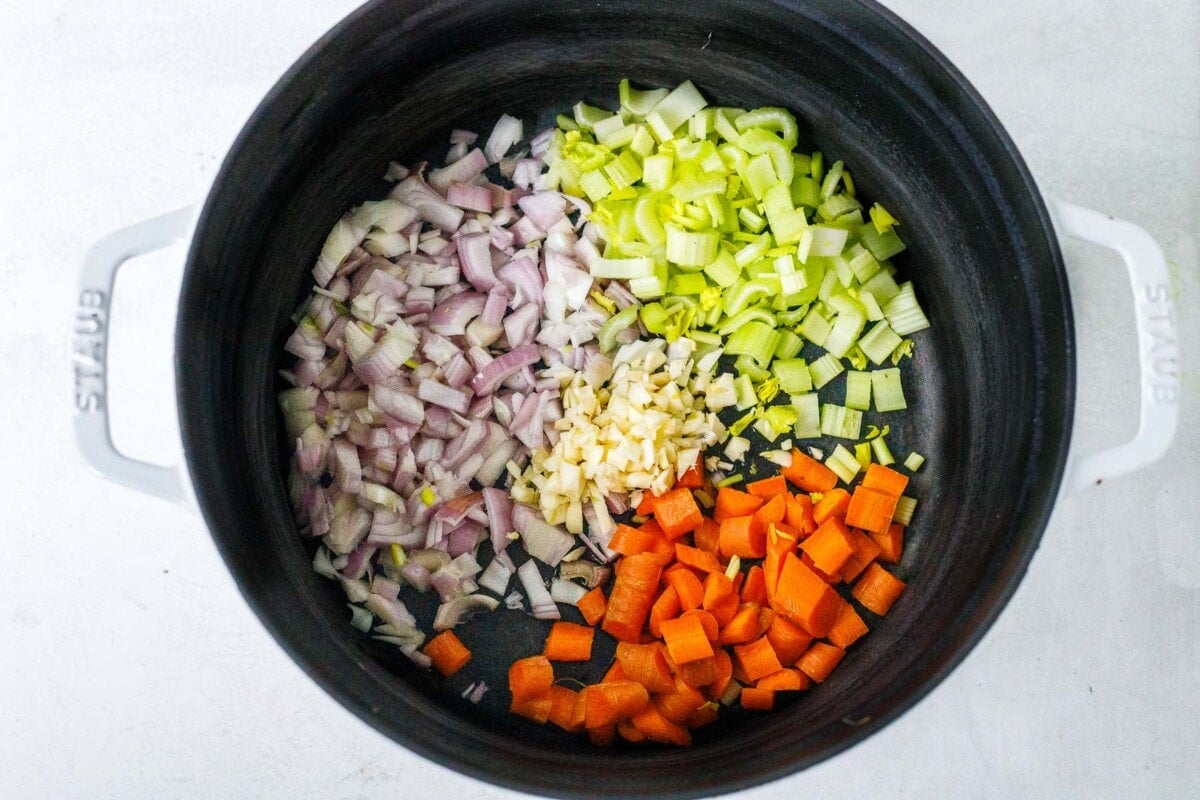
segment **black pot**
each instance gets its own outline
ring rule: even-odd
[[[388,1],[366,5],[317,43],[278,84],[252,117],[225,161],[195,231],[180,302],[176,364],[182,431],[195,494],[217,544],[247,600],[282,647],[339,702],[402,745],[458,771],[521,790],[563,796],[699,796],[755,785],[803,769],[864,739],[917,702],[956,666],[995,620],[1025,572],[1056,498],[1071,427],[1075,374],[1071,310],[1061,256],[1043,201],[1012,143],[976,92],[932,46],[887,11],[865,0],[810,0],[804,3],[712,1],[683,3],[462,1],[430,3]],[[536,630],[513,614],[487,618],[497,650],[475,654],[495,701],[474,709],[349,628],[338,589],[314,574],[291,517],[285,489],[286,451],[274,402],[276,374],[292,311],[310,287],[309,269],[328,229],[348,206],[384,192],[380,177],[387,162],[435,152],[452,126],[485,130],[502,111],[541,121],[580,98],[607,99],[625,76],[645,84],[670,86],[690,77],[715,104],[787,106],[802,118],[809,143],[850,165],[862,196],[885,199],[902,217],[909,250],[898,263],[916,282],[934,324],[919,346],[906,390],[912,407],[895,439],[915,443],[930,461],[914,482],[922,508],[899,572],[911,585],[887,619],[856,646],[831,681],[769,716],[730,717],[700,732],[693,747],[680,750],[599,749],[505,714],[504,654],[536,652]]]

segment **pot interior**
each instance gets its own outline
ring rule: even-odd
[[[724,2],[653,4],[567,1],[550,4],[514,2],[374,3],[359,11],[312,49],[260,107],[233,148],[207,202],[190,255],[180,307],[177,347],[178,393],[188,461],[205,518],[243,593],[280,644],[327,690],[365,720],[412,749],[461,771],[524,790],[563,795],[702,795],[762,782],[819,761],[875,731],[930,690],[981,636],[1016,586],[1035,548],[1055,497],[1069,433],[1074,374],[1069,303],[1061,261],[1039,196],[1012,145],[976,95],[930,46],[876,5],[829,0],[792,4]],[[291,314],[311,289],[310,268],[331,225],[349,206],[387,193],[381,177],[389,161],[443,160],[451,127],[487,132],[500,113],[517,114],[535,132],[579,99],[615,108],[616,83],[624,76],[642,85],[672,86],[690,77],[714,105],[787,106],[801,119],[803,142],[845,161],[866,204],[880,199],[899,217],[908,250],[894,261],[915,284],[934,327],[920,334],[913,363],[903,371],[909,412],[890,416],[892,449],[900,458],[914,448],[929,458],[908,492],[921,500],[898,573],[910,586],[885,620],[866,618],[873,631],[856,645],[830,680],[766,715],[726,713],[687,749],[594,748],[585,740],[507,714],[506,667],[515,658],[540,652],[547,625],[512,611],[483,615],[459,630],[476,655],[468,668],[447,684],[411,667],[406,658],[350,628],[342,590],[311,571],[312,545],[298,537],[286,496],[287,445],[274,400]],[[483,678],[492,689],[477,708],[457,696],[467,683]]]

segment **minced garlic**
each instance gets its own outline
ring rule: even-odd
[[[724,390],[725,381],[715,382],[710,374],[698,371],[693,357],[695,343],[683,338],[668,345],[662,338],[625,344],[614,355],[611,376],[601,378],[607,371],[564,372],[562,394],[563,417],[553,423],[560,436],[550,451],[542,447],[531,454],[531,463],[512,487],[513,500],[537,505],[550,524],[564,524],[571,533],[583,532],[584,507],[603,508],[603,498],[612,493],[630,494],[635,504],[645,489],[659,495],[671,488],[677,478],[694,465],[706,448],[723,438],[724,428],[715,412],[734,402]],[[722,390],[719,397],[706,397],[706,386]]]

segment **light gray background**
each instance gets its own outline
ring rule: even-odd
[[[304,49],[355,5],[344,0],[210,0],[198,2],[20,0],[6,4],[0,23],[0,362],[5,378],[0,433],[0,687],[0,798],[364,797],[411,796],[428,787],[440,798],[514,797],[424,762],[374,733],[324,695],[277,649],[237,595],[197,517],[99,480],[78,461],[70,434],[71,382],[66,356],[76,273],[86,246],[110,230],[200,199],[237,131],[262,95]],[[1171,262],[1183,341],[1184,414],[1177,446],[1167,460],[1141,474],[1064,500],[1017,595],[987,638],[949,679],[905,717],[865,743],[799,776],[743,796],[1066,798],[1196,797],[1200,780],[1200,535],[1196,510],[1198,463],[1196,232],[1200,157],[1200,13],[1194,0],[1123,2],[1013,0],[986,3],[895,0],[889,4],[940,47],[978,87],[1010,130],[1045,192],[1137,221],[1159,238]],[[112,366],[118,439],[130,451],[170,461],[177,451],[170,384],[170,341],[181,250],[128,265],[116,303]],[[1129,436],[1136,423],[1135,351],[1128,284],[1113,255],[1069,242],[1065,247],[1080,328],[1080,403],[1075,447],[1086,452]]]

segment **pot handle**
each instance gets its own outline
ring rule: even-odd
[[[1049,200],[1049,208],[1057,233],[1110,248],[1120,255],[1128,271],[1132,285],[1140,367],[1140,416],[1137,434],[1128,442],[1073,460],[1064,484],[1070,491],[1077,491],[1135,471],[1161,459],[1170,447],[1177,430],[1179,383],[1179,354],[1170,281],[1163,252],[1157,242],[1142,228],[1132,223],[1062,201]]]
[[[72,364],[74,376],[74,426],[77,445],[85,461],[101,475],[118,483],[170,501],[186,503],[182,465],[163,467],[132,458],[117,450],[111,439],[107,402],[107,355],[111,297],[117,273],[123,264],[133,257],[161,249],[185,238],[194,220],[195,209],[189,206],[113,232],[95,243],[87,253],[80,276],[79,290],[72,328]]]

